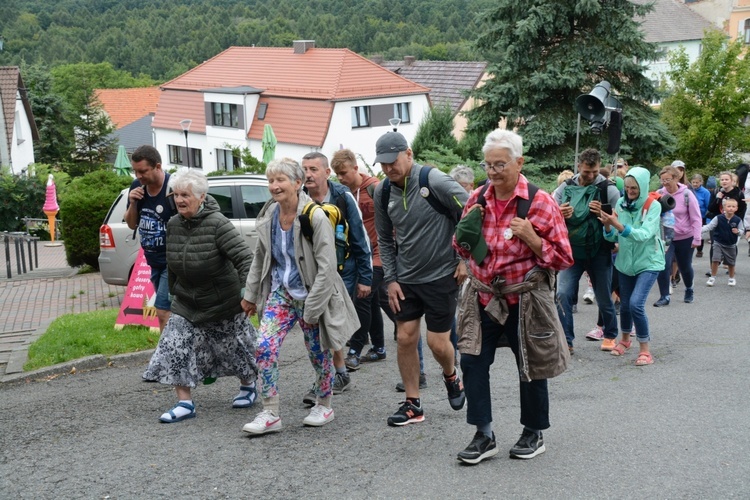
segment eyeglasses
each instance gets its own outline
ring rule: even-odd
[[[493,164],[484,162],[480,163],[480,167],[487,171],[491,170],[498,173],[504,169],[508,165],[514,161],[509,162],[498,162]]]

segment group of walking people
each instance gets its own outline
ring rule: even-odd
[[[521,171],[524,163],[522,137],[511,131],[498,129],[487,136],[482,150],[487,181],[476,189],[458,168],[455,177],[415,162],[406,138],[396,131],[383,134],[376,143],[376,159],[385,175],[383,182],[358,172],[354,153],[338,151],[332,162],[341,184],[331,183],[328,159],[320,153],[307,154],[301,163],[285,157],[268,163],[266,173],[271,198],[255,220],[259,240],[253,252],[209,194],[204,174],[184,169],[170,176],[162,171],[159,153],[148,145],[138,149],[132,159],[136,177],[129,196],[128,224],[150,236],[143,249],[153,262],[152,278],[157,294],[171,293],[171,299],[157,305],[164,318],[162,335],[143,378],[175,386],[178,402],[159,419],[169,424],[197,416],[190,390],[224,376],[237,376],[240,389],[231,401],[234,408],[254,407],[259,393],[263,409],[242,429],[253,436],[282,430],[278,382],[280,348],[294,324],[299,324],[316,380],[304,400],[313,406],[302,424],[319,427],[334,420],[333,396],[346,390],[359,363],[386,359],[381,308],[394,323],[404,399],[386,421],[391,426],[414,424],[426,418],[422,400],[421,317],[425,317],[427,345],[441,367],[449,405],[456,411],[467,406],[467,422],[476,428],[472,439],[456,458],[472,465],[499,453],[493,428],[490,374],[497,346],[511,347],[518,368],[522,433],[508,453],[513,458],[530,459],[546,451],[542,432],[550,427],[548,379],[563,373],[573,352],[572,306],[582,272],[589,273],[600,310],[603,336],[602,349],[620,357],[630,349],[634,335],[641,346],[636,365],[653,364],[645,302],[652,286],[675,258],[688,290],[692,290],[692,275],[684,265],[683,252],[700,244],[700,225],[683,229],[680,221],[691,220],[698,206],[691,192],[684,196],[685,207],[673,209],[675,218],[673,243],[664,250],[662,204],[650,202],[648,170],[636,167],[625,173],[623,194],[599,172],[601,158],[595,149],[582,152],[577,174],[551,195],[531,184]],[[338,226],[333,229],[328,210],[311,209],[311,203],[336,205],[347,221],[348,249],[337,257]],[[661,171],[663,192],[680,202],[683,191],[676,168],[668,167]],[[620,311],[620,340],[612,296],[613,265],[617,276]],[[257,332],[248,317],[254,314],[260,319]],[[362,355],[369,336],[373,347]]]

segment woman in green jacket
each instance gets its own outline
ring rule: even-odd
[[[603,223],[604,237],[609,241],[619,243],[619,249],[615,264],[619,280],[621,303],[620,318],[621,322],[622,338],[611,352],[612,356],[622,356],[632,345],[631,336],[635,330],[640,347],[640,351],[635,363],[638,366],[653,364],[653,358],[649,349],[650,338],[649,325],[645,310],[646,301],[660,271],[664,269],[664,246],[660,236],[660,223],[661,207],[658,202],[647,204],[649,180],[650,176],[647,169],[636,167],[629,170],[625,178],[625,194],[617,204],[613,214],[601,213],[599,219]]]

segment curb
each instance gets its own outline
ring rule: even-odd
[[[26,383],[37,381],[43,382],[62,375],[74,375],[82,371],[89,371],[109,367],[130,366],[136,364],[143,364],[149,361],[155,349],[148,350],[111,356],[107,357],[103,355],[95,355],[59,364],[38,369],[33,371],[8,374],[0,378],[0,385]],[[42,333],[46,330],[46,326],[45,329],[40,328]]]

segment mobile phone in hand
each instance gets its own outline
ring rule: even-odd
[[[610,215],[612,214],[612,208],[610,204],[602,204],[601,207],[601,211],[606,213]]]

